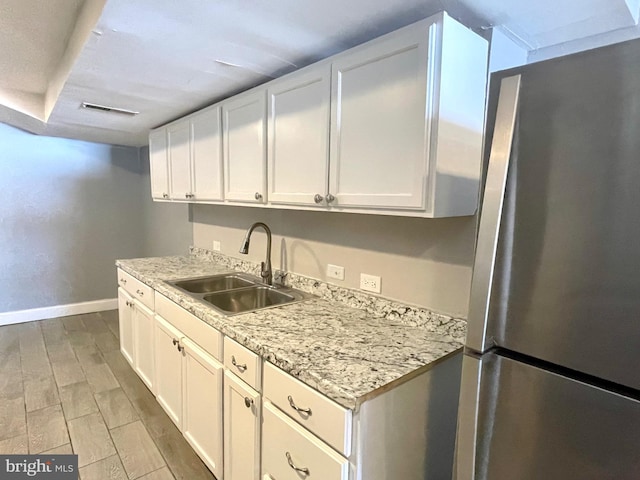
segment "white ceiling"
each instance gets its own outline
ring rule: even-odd
[[[0,120],[35,133],[109,143],[138,146],[146,144],[148,130],[220,99],[443,10],[480,33],[496,26],[528,50],[541,51],[583,38],[623,29],[637,29],[640,0],[272,0],[268,2],[255,0],[0,0]],[[82,101],[139,111],[135,117],[81,109]]]

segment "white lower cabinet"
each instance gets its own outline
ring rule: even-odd
[[[183,435],[216,477],[222,480],[223,451],[222,398],[223,376],[224,372],[223,366],[199,348],[186,337],[183,341],[184,350],[183,367],[183,414],[182,425]]]
[[[157,368],[156,397],[158,401],[198,455],[217,478],[222,479],[223,444],[222,411],[222,403],[223,367],[220,363],[162,317],[156,314],[156,328],[155,345]]]
[[[282,413],[268,401],[265,401],[263,407],[262,469],[264,478],[271,478],[275,480],[298,480],[302,478],[310,480],[316,479],[323,480],[349,480],[349,462],[323,442]]]
[[[135,303],[133,328],[134,350],[135,354],[134,361],[134,369],[149,389],[155,393],[155,377],[154,326],[155,322],[154,317],[154,312],[137,301]]]
[[[260,394],[230,372],[226,371],[224,381],[224,480],[258,480],[260,475],[260,436],[261,414],[261,399]]]
[[[181,332],[176,329],[168,322],[156,314],[155,333],[156,380],[156,398],[167,414],[180,430],[182,427],[183,400],[182,382],[182,359],[184,351],[180,343],[182,336]]]
[[[133,357],[134,339],[133,324],[134,306],[133,299],[124,288],[118,288],[119,331],[120,345],[120,350],[125,359],[133,366],[134,362]]]

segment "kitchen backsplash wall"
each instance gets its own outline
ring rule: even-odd
[[[264,259],[266,248],[266,235],[258,228],[252,236],[249,256],[240,255],[239,249],[246,230],[254,221],[267,222],[273,233],[272,259],[274,267],[352,288],[359,288],[360,272],[381,276],[382,296],[423,306],[440,313],[466,318],[473,256],[475,217],[436,219],[423,219],[385,216],[205,205],[194,204],[191,208],[194,246],[212,250],[214,240],[221,242],[221,253],[258,262]],[[345,266],[345,281],[326,278],[327,263]]]

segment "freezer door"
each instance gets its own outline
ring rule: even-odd
[[[461,397],[456,459],[456,480],[565,480],[569,479],[592,480],[638,480],[640,473],[640,402],[587,384],[488,352],[479,359],[465,355],[463,362],[464,381],[475,378],[466,374],[475,371],[479,382],[463,383],[463,396],[465,388],[471,394],[466,400],[473,400],[476,391],[479,402],[465,403],[465,397]],[[475,418],[475,424],[468,423]]]
[[[633,388],[640,389],[640,296],[640,41],[632,41],[526,67],[521,70],[518,110],[501,211],[488,305],[484,345],[468,345],[480,352],[492,344]],[[480,217],[496,215],[484,207],[495,208],[485,202]],[[476,326],[470,324],[470,339]],[[478,249],[484,238],[478,237]],[[478,294],[472,290],[472,301]]]

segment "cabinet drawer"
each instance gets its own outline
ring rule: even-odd
[[[154,311],[154,290],[150,287],[132,276],[121,269],[117,269],[118,280],[118,284],[124,289],[135,299],[139,301],[150,309]]]
[[[222,334],[217,330],[195,316],[168,298],[156,292],[155,297],[156,313],[169,322],[191,340],[197,344],[209,354],[218,360],[222,361]]]
[[[280,412],[270,402],[265,401],[263,405],[262,469],[264,477],[280,480],[299,480],[303,478],[307,480],[348,480],[349,464],[347,460],[317,438],[302,428]]]
[[[261,392],[261,362],[259,356],[226,336],[224,339],[224,366],[256,390]]]
[[[346,409],[269,363],[265,363],[264,370],[264,396],[297,422],[323,439],[345,456],[349,456],[351,452],[351,433],[352,419],[351,410]]]

